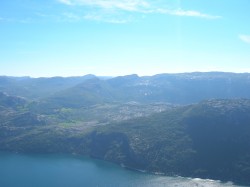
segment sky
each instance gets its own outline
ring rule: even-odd
[[[144,75],[151,75],[163,73],[175,73],[201,71],[250,72],[250,21],[249,0],[45,0],[41,1],[31,0],[0,0],[0,75],[15,76],[47,77],[58,76],[79,76],[87,74],[93,74],[101,76],[113,76],[133,74]]]

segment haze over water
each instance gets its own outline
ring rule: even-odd
[[[191,187],[195,186],[200,187],[231,187],[236,186],[229,182],[227,183],[222,183],[219,181],[196,179],[192,179],[180,177],[170,177],[153,175],[127,170],[113,164],[98,160],[91,159],[84,157],[65,155],[27,155],[8,153],[0,153],[0,186],[7,187],[74,187],[87,186],[89,187],[94,186],[117,187],[127,187],[131,186],[136,187],[142,186],[145,187],[159,187],[163,186],[168,187]]]

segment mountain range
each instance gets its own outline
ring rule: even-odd
[[[46,153],[69,153],[84,155],[113,162],[128,168],[169,175],[175,175],[215,179],[225,181],[231,181],[245,185],[250,185],[250,97],[250,74],[243,74],[216,72],[197,73],[167,74],[140,77],[135,75],[115,77],[99,77],[92,75],[64,78],[60,77],[46,78],[14,77],[0,77],[0,150],[19,152]]]
[[[125,102],[132,101],[144,103],[157,102],[166,102],[178,104],[188,104],[197,102],[202,100],[214,98],[249,98],[250,84],[250,74],[246,73],[239,74],[235,73],[212,72],[204,73],[195,72],[197,73],[165,74],[161,74],[153,76],[144,76],[140,77],[136,75],[132,75],[116,77],[99,77],[92,75],[88,75],[80,77],[71,77],[65,78],[61,77],[43,78],[17,77],[8,77],[4,76],[0,77],[0,91],[5,92],[11,95],[16,95],[34,100],[41,99],[45,101],[63,100],[65,105],[72,103],[72,100],[66,102],[73,97],[79,98],[80,102],[73,103],[77,106],[82,106],[104,102]]]

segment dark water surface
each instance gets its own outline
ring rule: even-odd
[[[116,165],[102,161],[83,157],[67,155],[28,155],[0,152],[0,187],[93,187],[101,186],[106,187],[140,187],[138,186],[145,187],[163,186],[170,187],[191,187],[195,186],[200,187],[226,187],[237,186],[230,183],[222,183],[219,181],[197,179],[193,179],[178,177],[170,177],[153,175],[127,170]]]

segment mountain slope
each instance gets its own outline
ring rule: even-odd
[[[45,101],[52,103],[54,102],[61,103],[60,107],[71,107],[88,106],[108,102],[137,102],[145,104],[159,102],[179,104],[190,104],[199,102],[203,100],[216,98],[220,99],[223,98],[227,99],[238,98],[250,98],[250,74],[221,73],[219,72],[211,72],[209,73],[194,73],[172,74],[163,74],[152,76],[148,76],[140,77],[136,75],[121,76],[105,80],[100,80],[96,78],[84,81],[77,85],[55,93],[51,96],[46,98]]]
[[[42,126],[46,124],[46,123],[42,116],[37,114],[32,113],[28,108],[28,104],[26,100],[22,98],[13,96],[10,96],[4,93],[0,92],[0,142],[10,138],[12,139],[16,139],[18,135],[22,135],[29,129],[35,129],[39,126]]]
[[[51,108],[70,107],[83,107],[108,102],[138,102],[144,104],[159,102],[164,102],[178,104],[188,104],[200,102],[202,100],[217,98],[218,99],[246,98],[250,99],[250,74],[246,73],[238,73],[209,72],[207,73],[193,73],[171,74],[161,74],[153,76],[146,76],[140,77],[136,75],[121,76],[107,79],[102,79],[92,75],[88,75],[81,77],[72,77],[64,78],[60,77],[44,78],[36,78],[22,77],[18,78],[14,77],[0,77],[0,91],[5,92],[11,95],[21,96],[27,99],[40,101]]]
[[[66,77],[68,78],[61,77],[41,78],[19,77],[14,77],[0,76],[0,91],[5,92],[11,95],[14,95],[23,97],[27,99],[38,99],[50,96],[50,95],[55,93],[72,87],[84,81],[96,77],[93,75],[84,75],[86,76],[78,77]]]
[[[90,147],[92,156],[125,164],[129,167],[158,172],[177,175],[216,179],[225,181],[229,180],[240,183],[249,185],[250,167],[250,100],[209,100],[196,105],[187,106],[157,114],[150,117],[120,123],[105,127],[91,135]],[[104,151],[102,146],[105,139],[110,139],[105,146],[106,150]],[[116,138],[118,133],[120,137],[125,137],[121,140]],[[100,138],[103,136],[107,138]]]
[[[209,100],[197,104],[175,108],[143,118],[131,119],[126,121],[92,127],[88,128],[84,126],[70,126],[66,128],[58,126],[47,126],[29,130],[24,133],[17,139],[10,138],[0,142],[0,149],[27,152],[57,152],[76,153],[110,161],[132,168],[154,172],[164,173],[168,175],[176,175],[216,179],[226,181],[232,181],[241,184],[250,185],[250,119],[250,100],[240,99],[233,100]]]

